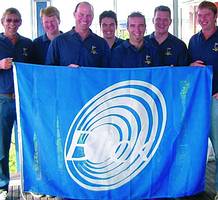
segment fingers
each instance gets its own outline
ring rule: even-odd
[[[0,61],[0,68],[3,69],[10,69],[12,66],[13,58],[5,58],[1,60]]]
[[[193,66],[205,66],[204,62],[200,60],[197,60],[189,65]]]
[[[6,58],[6,65],[7,69],[11,68],[13,60],[13,58]]]
[[[216,93],[212,96],[217,100],[218,100],[218,93]]]
[[[68,67],[78,68],[80,66],[76,64],[71,64],[67,66],[70,66]]]

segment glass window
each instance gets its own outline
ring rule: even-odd
[[[46,6],[47,8],[47,2],[45,1],[43,2],[39,1],[41,2],[36,2],[36,16],[37,24],[36,22],[37,26],[37,37],[43,34],[44,34],[44,32],[41,21],[40,13],[41,9],[45,8]]]
[[[100,13],[104,11],[105,10],[113,10],[117,13],[118,21],[118,28],[121,32],[125,30],[126,28],[126,21],[127,17],[130,13],[134,11],[139,11],[143,13],[141,14],[144,14],[146,18],[147,28],[147,32],[148,34],[152,32],[153,30],[153,25],[152,21],[153,13],[155,7],[163,4],[170,7],[172,11],[172,17],[173,15],[173,0],[165,0],[160,3],[160,0],[151,0],[153,1],[147,0],[108,0],[103,2],[102,0],[89,0],[89,1],[94,7],[94,12],[95,14],[92,26],[91,27],[93,31],[94,32],[100,35],[101,34],[100,32],[99,21],[98,21]],[[64,32],[68,31],[69,30],[75,25],[74,21],[73,12],[77,3],[81,1],[77,0],[71,2],[65,0],[64,4],[63,1],[57,0],[52,0],[51,2],[53,6],[56,6],[59,10],[61,14],[61,20],[60,29]],[[170,32],[174,31],[173,30],[173,23],[170,28]]]
[[[145,15],[147,27],[147,34],[149,34],[153,32],[154,30],[152,20],[154,13],[155,6],[156,7],[160,5],[165,5],[170,7],[172,14],[173,17],[173,0],[166,0],[162,1],[158,0],[147,1],[137,0],[121,0],[119,1],[117,0],[117,6],[118,20],[120,23],[121,28],[123,28],[124,24],[125,23],[126,23],[128,15],[135,11],[138,11]],[[171,23],[170,32],[172,32],[173,28]]]

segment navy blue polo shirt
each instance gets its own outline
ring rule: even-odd
[[[114,43],[111,48],[111,50],[112,50],[119,46],[124,40],[120,38],[116,37]]]
[[[81,66],[98,67],[108,67],[110,59],[110,51],[109,47],[107,43],[104,39],[99,36],[95,34],[90,30],[89,36],[84,40],[82,40],[79,34],[72,29],[72,30],[61,35],[55,38],[51,43],[49,47],[47,55],[46,64],[53,65],[58,65],[67,66],[70,64],[77,64]]]
[[[47,53],[49,46],[51,41],[49,39],[46,34],[43,35],[37,38],[33,41],[33,48],[34,58],[33,62],[36,64],[45,64]]]
[[[34,55],[33,60],[34,58],[33,62],[36,64],[45,64],[46,60],[47,53],[49,46],[51,42],[51,41],[47,36],[47,34],[43,34],[45,35],[40,36],[33,41],[33,57]]]
[[[213,94],[217,93],[218,91],[218,28],[215,33],[208,39],[207,40],[205,39],[203,34],[202,31],[201,31],[196,34],[192,36],[189,42],[188,50],[190,58],[190,63],[194,62],[197,60],[201,60],[203,61],[205,65],[212,65],[213,67]]]
[[[143,67],[158,66],[160,63],[160,59],[159,54],[156,48],[152,46],[146,41],[145,40],[143,46],[139,49],[138,49],[131,44],[130,44],[129,40],[125,40],[127,41],[122,42],[119,46],[112,51],[111,62],[111,67],[124,67],[128,68],[135,67]]]
[[[155,38],[154,31],[152,34],[145,36],[145,40],[147,40],[151,42],[154,46],[158,48],[160,55],[161,62],[160,65],[163,66],[184,66],[188,65],[188,54],[186,44],[181,40],[169,33],[168,37],[166,39],[163,43],[159,44]]]
[[[13,61],[20,62],[25,62],[27,63],[32,61],[32,42],[31,40],[20,35],[18,35],[18,39],[15,45],[13,45],[11,41],[1,33],[0,36],[0,60],[4,58],[9,58],[7,57],[13,58]],[[0,92],[1,94],[14,93],[13,73],[12,67],[11,69],[6,70],[0,69]]]

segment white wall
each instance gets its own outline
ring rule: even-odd
[[[31,5],[31,1],[33,0],[0,0],[0,16],[1,18],[3,13],[7,8],[12,7],[14,7],[18,9],[20,11],[22,18],[22,24],[19,29],[18,32],[22,35],[29,38],[32,38],[32,21],[31,12],[32,14]],[[1,24],[0,28],[0,32],[3,32],[4,30]]]
[[[164,5],[170,7],[172,14],[172,18],[173,16],[173,9],[172,11],[173,5],[172,0],[130,0],[117,0],[118,5],[117,6],[118,20],[124,20],[126,21],[129,14],[130,14],[133,12],[138,11],[145,15],[147,27],[147,32],[149,35],[152,31],[153,33],[154,27],[152,21],[153,16],[155,7],[162,5]],[[170,30],[172,32],[171,30],[173,30],[171,24]]]
[[[155,7],[161,5],[165,5],[170,7],[172,11],[172,16],[173,16],[173,10],[172,10],[173,6],[173,0],[121,0],[117,0],[117,13],[118,21],[126,21],[127,17],[131,12],[135,11],[139,11],[143,14],[145,15],[147,24],[147,33],[151,33],[154,30],[152,20],[153,15]],[[73,12],[77,3],[81,1],[82,0],[51,0],[51,5],[52,5],[58,8],[61,14],[61,22],[60,29],[65,32],[71,29],[74,24],[75,24],[74,21]],[[94,7],[94,12],[95,14],[92,26],[92,30],[97,33],[100,34],[98,19],[100,13],[104,11],[105,10],[114,10],[113,3],[114,0],[109,0],[105,1],[101,0],[89,0],[89,1]],[[171,33],[173,29],[172,25],[171,24],[170,31]]]
[[[73,14],[74,10],[76,6],[81,0],[73,0],[75,1],[69,0],[52,0],[51,3],[51,5],[57,7],[59,10],[61,15],[61,19],[60,30],[63,30],[61,31],[65,32],[71,29],[75,24]],[[113,0],[109,0],[105,1],[101,0],[89,0],[89,2],[93,5],[94,9],[94,18],[93,23],[91,29],[92,27],[93,32],[95,32],[99,33],[99,27],[98,18],[101,12],[102,12],[105,10],[113,10]]]
[[[117,14],[118,20],[126,21],[127,17],[131,12],[135,11],[139,11],[145,15],[147,24],[147,33],[151,33],[153,30],[152,18],[153,16],[154,8],[159,5],[163,4],[169,6],[172,10],[172,4],[173,0],[117,0]],[[17,8],[21,13],[23,22],[19,30],[20,34],[26,37],[33,38],[33,33],[32,14],[34,17],[32,6],[34,4],[34,0],[0,0],[0,17],[6,8],[13,7]],[[59,9],[61,17],[61,21],[60,28],[63,32],[70,30],[75,23],[74,22],[73,12],[77,3],[82,0],[50,0],[51,4]],[[98,19],[101,12],[105,10],[114,10],[114,6],[113,4],[114,0],[109,0],[105,1],[101,0],[88,0],[94,7],[94,11],[95,15],[91,29],[98,34],[100,34]],[[3,32],[3,28],[0,25],[0,31]],[[172,24],[170,30],[172,33]]]

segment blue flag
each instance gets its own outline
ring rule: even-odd
[[[84,67],[74,68],[59,66],[45,66],[15,63],[16,69],[14,74],[15,82],[18,123],[22,138],[21,142],[24,190],[67,198],[80,199],[113,200],[121,200],[166,197],[177,197],[195,194],[204,190],[208,132],[210,127],[210,108],[212,73],[211,67],[169,67],[135,68],[128,69],[92,68]]]

